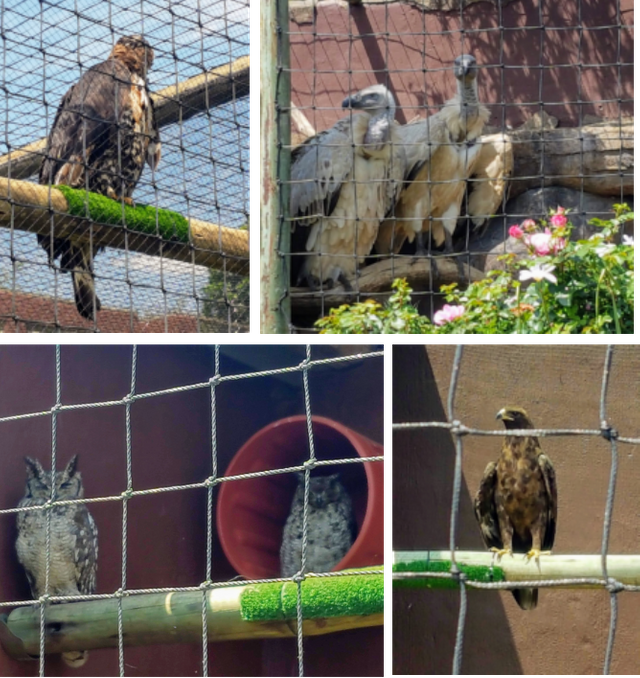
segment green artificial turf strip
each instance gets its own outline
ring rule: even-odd
[[[308,578],[303,581],[301,587],[303,619],[364,615],[382,613],[384,605],[384,592],[383,575],[377,574],[315,578]],[[296,618],[297,586],[294,582],[257,584],[249,587],[241,594],[241,614],[244,621],[272,621]]]
[[[406,579],[397,579],[393,581],[394,588],[433,588],[458,589],[459,585],[455,578],[425,577],[424,578]],[[467,579],[478,582],[496,582],[505,581],[504,571],[499,567],[493,567],[461,564],[457,563],[458,569],[466,575]],[[393,572],[400,572],[407,571],[411,572],[438,573],[451,571],[451,561],[434,561],[418,560],[410,562],[398,563],[393,566]]]
[[[179,213],[154,207],[154,206],[138,204],[134,207],[124,204],[124,216],[127,228],[136,232],[152,235],[158,235],[168,241],[189,243],[189,225],[187,219]],[[122,203],[101,195],[62,185],[53,186],[62,192],[67,201],[70,215],[84,217],[88,216],[96,223],[121,226],[123,222],[123,207]]]

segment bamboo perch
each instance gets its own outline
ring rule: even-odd
[[[195,219],[189,221],[189,233],[191,242],[171,242],[155,235],[133,232],[116,225],[100,224],[86,218],[69,214],[69,207],[65,196],[55,188],[21,181],[11,180],[0,177],[0,225],[49,236],[53,223],[54,235],[62,238],[71,236],[78,241],[91,241],[95,244],[136,251],[146,254],[157,255],[219,269],[224,269],[242,275],[248,275],[247,261],[235,262],[225,261],[225,257],[230,257],[249,260],[249,233],[245,230],[228,228]]]
[[[126,646],[201,642],[202,636],[202,591],[188,591],[152,594],[125,595],[122,600],[123,637]],[[118,646],[118,600],[113,598],[81,602],[50,605],[46,611],[45,634],[45,652],[50,653]],[[246,621],[241,597],[246,590],[256,594],[257,587],[270,585],[260,584],[213,589],[207,592],[207,630],[209,642],[242,639],[296,637],[296,619]],[[0,617],[0,641],[6,653],[17,659],[33,658],[39,654],[40,623],[39,607],[29,606],[15,609],[7,616]],[[318,635],[351,629],[383,625],[383,612],[305,619],[303,623],[303,635]],[[295,592],[297,585],[286,583]]]
[[[157,124],[161,127],[187,119],[209,108],[225,104],[232,100],[249,95],[249,56],[244,56],[222,66],[217,67],[150,95],[155,102]],[[40,139],[0,157],[0,177],[6,177],[10,175],[12,179],[26,179],[38,172],[46,146],[46,139]]]
[[[468,566],[471,570],[464,570],[468,580],[517,582],[522,581],[551,581],[572,578],[597,579],[603,581],[601,555],[541,555],[538,563],[534,558],[528,560],[522,553],[511,556],[506,555],[498,560],[494,554],[488,551],[455,551],[455,560],[458,565]],[[417,577],[422,586],[430,571],[449,572],[451,560],[451,551],[443,551],[424,551],[394,552],[393,568],[395,581],[400,581],[400,577],[395,577],[396,573],[405,572],[424,573],[424,578]],[[640,586],[640,555],[607,555],[607,575],[625,585]],[[565,584],[562,588],[602,588],[594,582],[587,584]],[[411,587],[410,581],[404,580],[403,584]]]

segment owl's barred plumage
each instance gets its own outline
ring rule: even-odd
[[[52,185],[61,184],[90,191],[132,204],[132,194],[141,176],[145,162],[154,170],[160,160],[161,146],[153,102],[148,93],[146,76],[154,61],[154,51],[141,35],[120,37],[107,60],[88,69],[76,84],[69,89],[61,101],[48,138],[46,152],[39,172],[39,183]],[[38,235],[38,241],[48,254],[50,264],[59,257],[61,270],[72,273],[76,306],[83,317],[94,320],[94,310],[100,310],[100,301],[96,295],[93,274],[93,257],[103,248],[69,238],[54,238],[48,235]]]
[[[37,599],[46,593],[57,596],[84,594],[93,594],[96,590],[97,561],[98,553],[97,527],[85,504],[55,506],[50,510],[49,567],[49,585],[46,591],[47,537],[47,522],[46,511],[40,510],[21,512],[17,514],[18,537],[16,543],[18,559],[24,568],[30,585],[33,598]],[[52,472],[44,470],[39,461],[26,457],[25,461],[27,469],[26,495],[19,502],[18,507],[40,506],[52,498]],[[77,469],[77,454],[69,462],[64,470],[55,473],[55,501],[84,498],[84,489],[81,476]],[[85,663],[88,655],[87,651],[62,653],[63,659],[68,665],[78,668]]]
[[[351,499],[338,474],[310,477],[307,534],[306,572],[329,572],[346,554],[355,540],[355,523]],[[297,573],[301,568],[302,554],[304,498],[304,474],[300,473],[290,512],[283,531],[283,538],[280,552],[281,576],[289,577]]]

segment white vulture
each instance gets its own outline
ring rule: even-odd
[[[401,127],[398,133],[407,155],[407,169],[401,194],[393,212],[381,225],[375,249],[380,254],[399,252],[405,240],[416,241],[416,254],[427,255],[424,238],[429,231],[437,246],[445,241],[445,252],[453,252],[452,239],[466,189],[466,180],[473,174],[482,150],[478,140],[489,117],[489,110],[478,101],[477,75],[478,70],[475,58],[470,55],[460,55],[454,62],[454,74],[457,81],[457,93],[435,115]],[[470,196],[468,207],[470,215],[477,215],[477,226],[492,212],[491,207],[495,208],[496,193],[501,189],[495,182],[488,188],[479,181],[473,185],[478,192],[478,197]],[[502,177],[497,165],[492,168]]]
[[[337,281],[351,291],[351,282],[356,276],[358,267],[371,252],[377,236],[380,223],[396,202],[402,183],[406,163],[404,150],[397,137],[399,126],[394,120],[396,107],[394,97],[384,85],[373,85],[343,100],[342,107],[354,110],[330,128],[309,139],[292,152],[290,210],[292,221],[292,252],[302,252],[300,256],[292,256],[292,281],[296,286],[305,283],[314,290],[324,285],[330,289]]]

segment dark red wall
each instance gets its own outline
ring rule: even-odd
[[[197,585],[205,578],[206,490],[197,488],[132,498],[129,502],[128,528],[127,589]],[[211,433],[209,388],[139,400],[132,405],[132,469],[134,490],[201,482],[211,474]],[[119,495],[126,487],[125,407],[115,406],[64,412],[58,415],[57,464],[59,469],[77,452],[87,497]],[[234,453],[251,435],[274,419],[305,412],[300,372],[286,378],[262,377],[223,383],[217,388],[217,432],[219,472],[223,474]],[[376,358],[343,365],[315,368],[309,375],[313,413],[331,417],[382,443],[382,359]],[[130,389],[131,347],[64,346],[61,353],[63,405],[121,399]],[[49,409],[55,402],[54,347],[0,346],[0,417]],[[305,643],[305,667],[307,675],[380,675],[382,671],[382,628],[374,628],[307,639]],[[50,466],[52,417],[48,416],[0,424],[0,509],[14,507],[23,495],[25,475],[23,456],[30,455]],[[213,374],[213,347],[204,346],[144,346],[138,349],[137,393],[208,381]],[[209,675],[286,675],[297,670],[294,639],[290,642],[242,641],[211,644]],[[125,649],[126,676],[184,676],[203,674],[200,645],[142,647]],[[121,585],[122,506],[118,500],[89,505],[99,529],[98,593],[111,593]],[[0,514],[0,601],[30,599],[28,584],[15,556],[15,514]],[[224,346],[221,351],[221,375],[236,374],[263,369],[242,364],[242,358],[264,360],[264,367],[298,365],[304,357],[304,347],[235,347],[232,358]],[[81,675],[109,676],[118,674],[117,649],[93,650]],[[13,662],[0,649],[0,675],[29,676],[38,674],[38,662]],[[236,575],[214,534],[213,557],[213,581],[226,581]],[[79,675],[54,656],[46,664],[46,675]],[[313,347],[313,358],[337,355],[333,347]]]
[[[425,106],[437,107],[455,93],[455,81],[451,73],[452,61],[464,51],[474,54],[482,68],[479,78],[480,97],[492,110],[491,125],[502,126],[506,123],[517,126],[540,109],[540,104],[564,126],[576,126],[585,114],[615,119],[620,115],[633,115],[633,0],[572,0],[568,2],[526,1],[505,3],[490,1],[473,3],[462,12],[425,12],[405,2],[352,6],[330,3],[319,5],[313,23],[290,23],[291,41],[292,99],[318,131],[331,126],[342,114],[340,106],[345,94],[379,82],[389,85],[401,107],[396,118],[403,124],[417,115],[425,116]]]

